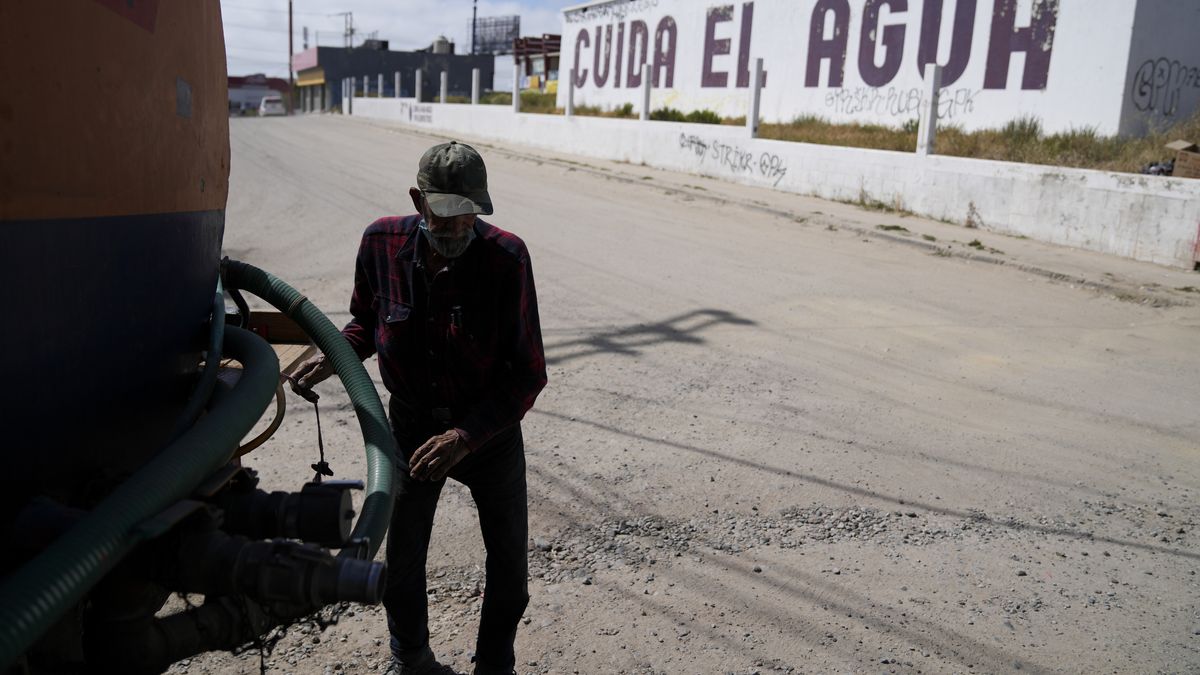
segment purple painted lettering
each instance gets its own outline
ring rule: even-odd
[[[657,87],[664,86],[672,89],[674,72],[678,29],[675,20],[670,15],[662,17],[656,28],[654,65],[652,86]],[[663,80],[661,74],[665,69],[665,85],[662,84]]]
[[[805,87],[820,87],[820,65],[822,60],[829,60],[829,87],[841,87],[843,84],[850,14],[849,0],[818,0],[814,8],[810,25],[809,48]],[[824,38],[828,12],[833,12],[833,35],[829,40]]]
[[[864,9],[864,15],[861,33],[859,55],[859,70],[864,83],[872,87],[884,87],[893,80],[901,67],[905,38],[905,26],[895,24],[889,25],[880,30],[879,17],[881,8],[886,5],[892,13],[906,12],[908,8],[908,0],[867,0]],[[875,62],[876,43],[883,45],[885,53],[883,64],[878,66]]]
[[[634,20],[630,24],[629,53],[626,86],[630,88],[637,88],[641,86],[642,78],[642,66],[647,63],[647,55],[649,39],[648,27],[642,20]],[[640,47],[640,55],[638,49]]]
[[[582,62],[581,57],[582,47],[590,47],[590,37],[587,30],[580,30],[577,35],[572,77],[576,87],[582,87],[587,83],[588,77],[588,72],[586,68],[579,68]]]
[[[747,88],[750,84],[750,58],[754,9],[754,2],[745,2],[742,7],[741,24],[739,44],[737,88]],[[765,87],[765,70],[762,80]]]
[[[603,88],[607,82],[609,75],[611,59],[612,35],[612,25],[605,27],[596,26],[595,45],[593,63],[593,80],[597,88]],[[604,42],[603,57],[600,47],[602,30],[604,34]],[[603,71],[600,70],[603,64]]]
[[[715,35],[717,23],[732,21],[734,6],[726,5],[717,7],[710,7],[707,12],[702,76],[701,86],[707,88],[725,88],[728,84],[728,72],[714,72],[712,65],[714,56],[729,54],[731,49],[731,40],[727,38],[716,39]]]
[[[1033,0],[1031,25],[1023,28],[1016,28],[1016,0],[996,0],[992,24],[984,84],[984,89],[1005,89],[1007,85],[1011,55],[1018,51],[1025,52],[1025,64],[1021,88],[1025,90],[1044,90],[1047,85],[1057,19],[1059,0]]]
[[[614,77],[613,82],[614,88],[621,88],[622,65],[623,61],[622,57],[625,32],[625,23],[618,24],[617,41],[614,53]]]
[[[950,87],[964,74],[970,59],[977,6],[977,0],[957,0],[951,36],[951,46],[947,63],[943,65],[942,78],[942,87]],[[923,78],[926,64],[937,64],[944,0],[925,0],[917,64],[920,73]]]

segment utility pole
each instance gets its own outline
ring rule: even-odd
[[[303,40],[303,50],[306,51],[308,50],[308,40],[309,34],[308,27],[304,26],[302,30]]]
[[[476,35],[477,13],[477,4],[478,0],[473,0],[473,14],[472,23],[471,40],[472,44],[471,49],[471,55],[476,55]]]
[[[353,16],[352,12],[343,12],[330,15],[331,16],[342,16],[344,19],[344,46],[347,50],[353,46],[353,37],[354,33],[353,20]]]
[[[290,116],[293,111],[293,103],[295,95],[294,84],[294,77],[292,65],[292,57],[294,53],[293,34],[293,0],[288,0],[288,21],[289,43],[288,68],[289,78],[288,113]]]

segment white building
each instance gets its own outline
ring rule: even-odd
[[[689,0],[603,0],[563,10],[562,79],[574,78],[576,103],[609,107],[638,102],[643,61],[653,77],[652,108],[708,109],[725,116],[746,115],[752,62],[762,57],[766,76],[760,109],[764,121],[788,121],[804,114],[836,121],[901,125],[917,118],[923,95],[924,65],[932,62],[944,66],[939,118],[967,129],[997,127],[1020,117],[1036,117],[1049,132],[1090,127],[1103,134],[1140,134],[1188,116],[1200,107],[1200,0],[807,0],[753,0],[727,4]],[[558,106],[565,106],[566,86],[560,86]]]

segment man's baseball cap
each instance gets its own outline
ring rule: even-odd
[[[482,158],[476,150],[468,145],[453,141],[437,145],[426,151],[420,160],[416,186],[423,192],[433,214],[442,217],[449,217],[467,214],[479,214],[490,215],[494,212],[487,188],[486,169]]]

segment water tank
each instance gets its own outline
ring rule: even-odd
[[[432,53],[437,54],[454,54],[454,43],[443,35],[439,35],[433,42],[431,46]]]
[[[2,290],[0,344],[0,402],[4,423],[2,488],[9,501],[17,494],[49,493],[77,503],[133,470],[162,447],[190,391],[199,362],[218,272],[229,174],[227,79],[219,0],[167,2],[114,0],[5,0],[0,5],[0,191],[0,286]]]

